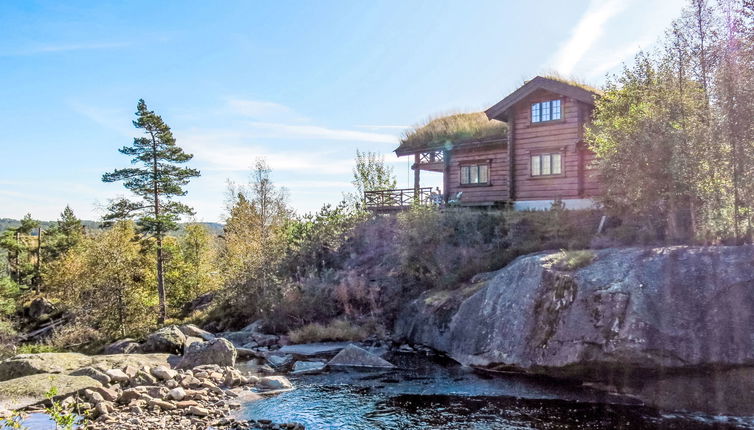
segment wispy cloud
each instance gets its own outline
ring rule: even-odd
[[[568,40],[563,43],[550,62],[551,67],[561,74],[568,75],[572,74],[576,66],[589,51],[597,40],[603,35],[605,25],[609,20],[623,11],[631,1],[625,0],[592,0],[586,11],[574,28]]]
[[[82,43],[60,44],[39,44],[17,47],[19,48],[6,51],[0,51],[0,56],[23,56],[40,54],[90,50],[102,50],[128,47],[131,43],[123,42],[107,42],[103,43]]]
[[[225,112],[257,120],[268,121],[305,121],[307,118],[297,113],[289,107],[279,103],[264,101],[235,98],[230,98],[226,100],[226,107]]]

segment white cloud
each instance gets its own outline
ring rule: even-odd
[[[589,51],[596,41],[603,35],[605,24],[612,18],[624,10],[630,2],[625,0],[592,0],[586,11],[574,28],[569,38],[555,54],[550,63],[556,71],[565,75],[571,75],[576,66]]]

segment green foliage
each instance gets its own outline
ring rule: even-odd
[[[552,258],[551,263],[553,267],[559,270],[572,271],[586,266],[592,263],[596,257],[596,254],[590,250],[580,250],[570,251],[562,250]]]
[[[24,425],[23,426],[24,417],[23,413],[19,411],[12,411],[11,415],[7,417],[0,418],[0,425],[2,425],[1,429],[6,430],[30,430],[30,428]]]
[[[177,145],[171,130],[164,122],[161,117],[148,109],[144,100],[140,99],[137,106],[137,118],[133,123],[135,127],[144,131],[144,136],[134,138],[133,145],[118,150],[123,154],[133,157],[130,163],[141,166],[120,169],[104,174],[102,178],[104,182],[122,181],[125,187],[141,199],[137,201],[122,199],[112,202],[108,209],[108,214],[102,218],[107,222],[136,218],[140,231],[152,236],[156,239],[156,258],[157,262],[156,281],[159,300],[158,324],[163,323],[167,315],[167,299],[164,283],[162,240],[167,232],[177,229],[180,215],[192,215],[193,211],[190,207],[173,199],[187,194],[183,187],[188,184],[191,178],[201,176],[198,170],[180,166],[192,159],[193,155],[186,153]]]
[[[454,114],[430,119],[423,124],[417,126],[408,131],[401,140],[399,150],[408,150],[439,146],[466,140],[505,136],[507,132],[507,127],[505,123],[495,120],[489,120],[484,112]]]
[[[366,191],[371,191],[389,189],[394,189],[397,185],[397,181],[392,167],[386,165],[383,156],[375,152],[361,152],[357,149],[352,183],[355,189],[355,193],[348,195],[347,198],[355,207],[360,207]]]
[[[73,315],[78,323],[95,328],[106,338],[123,337],[129,335],[138,336],[152,327],[151,317],[154,313],[157,298],[151,287],[154,277],[148,255],[144,253],[133,222],[124,221],[115,224],[111,229],[84,238],[72,249],[48,268],[48,286],[51,292]]]
[[[26,344],[20,345],[17,349],[17,354],[35,354],[42,353],[61,352],[61,350],[51,345],[35,343],[33,344]]]
[[[56,430],[72,430],[77,422],[78,421],[76,415],[70,410],[62,406],[60,402],[56,401],[55,398],[58,394],[57,388],[53,386],[45,395],[50,403],[50,406],[45,408],[45,411],[55,423],[56,427]]]
[[[357,341],[362,340],[367,337],[369,333],[365,329],[346,320],[341,319],[337,319],[325,324],[316,323],[308,324],[297,329],[290,331],[288,335],[292,343],[306,343],[332,341]]]
[[[18,284],[27,288],[34,285],[38,285],[40,281],[37,266],[39,239],[37,234],[40,223],[28,214],[21,221],[17,227],[7,229],[0,234],[0,249],[4,249],[8,262],[8,270],[12,280]]]

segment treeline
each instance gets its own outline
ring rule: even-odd
[[[669,29],[657,49],[639,54],[633,63],[625,66],[623,71],[610,79],[603,95],[597,101],[594,121],[587,138],[597,155],[604,188],[602,201],[607,209],[639,227],[643,235],[671,242],[736,243],[751,242],[754,230],[754,4],[751,0],[692,0]]]

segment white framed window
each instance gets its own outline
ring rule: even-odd
[[[554,153],[547,153],[531,155],[531,176],[548,176],[561,175],[563,171],[562,160],[562,154],[558,152]]]
[[[483,164],[465,165],[461,166],[461,179],[460,181],[462,185],[475,184],[485,184],[489,183],[489,166],[488,162]]]
[[[531,122],[536,123],[559,120],[562,118],[561,99],[556,99],[532,104],[531,107]]]

